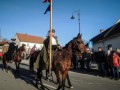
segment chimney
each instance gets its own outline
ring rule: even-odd
[[[100,32],[101,33],[105,31],[106,30],[101,29]]]

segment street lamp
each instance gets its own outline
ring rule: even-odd
[[[76,11],[75,10],[72,14],[71,19],[75,19],[76,18],[72,15],[75,13],[77,13],[78,17],[78,21],[79,29],[79,35],[80,33],[80,10]]]

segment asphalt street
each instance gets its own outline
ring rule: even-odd
[[[38,90],[38,88],[36,88],[35,83],[35,77],[36,73],[35,72],[31,73],[29,70],[29,61],[24,60],[20,66],[20,72],[19,74],[15,74],[14,71],[15,71],[15,67],[14,63],[8,63],[9,67],[9,71],[8,73],[2,70],[2,63],[0,60],[0,90]],[[97,76],[97,72],[98,71],[94,70],[90,72],[77,70],[71,70],[70,72],[69,70],[70,79],[74,88],[70,90],[120,90],[120,80],[114,80],[107,78],[105,78]],[[46,90],[54,90],[56,89],[58,85],[54,83],[55,81],[56,83],[56,79],[54,73],[53,73],[54,82],[53,81],[48,81],[43,78],[43,80],[42,78],[44,84],[46,88]],[[69,90],[67,83],[66,82],[66,86],[65,90]],[[44,71],[43,70],[43,75],[45,75]],[[41,89],[39,88],[39,90],[43,90]]]

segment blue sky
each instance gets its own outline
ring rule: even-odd
[[[100,33],[100,29],[106,29],[113,25],[120,17],[120,9],[119,11],[120,5],[120,0],[53,0],[53,27],[56,31],[56,36],[58,36],[59,43],[62,45],[64,45],[68,42],[74,37],[78,34],[78,26],[77,13],[74,13],[75,18],[76,19],[72,20],[69,18],[71,17],[73,12],[77,10],[80,10],[80,29],[82,34],[82,38],[86,40],[88,40]],[[50,3],[43,3],[44,0],[0,0],[0,22],[1,34],[3,38],[7,38],[9,40],[14,37],[15,33],[24,33],[32,35],[40,36],[44,38],[45,38],[50,27],[49,28],[50,24],[50,13],[48,12],[44,16],[44,13],[49,4]]]

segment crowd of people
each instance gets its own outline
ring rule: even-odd
[[[118,48],[114,51],[113,49],[112,51],[112,47],[109,48],[107,52],[106,52],[101,48],[103,47],[99,47],[98,50],[99,51],[91,52],[91,50],[87,49],[88,50],[81,55],[82,56],[77,56],[73,57],[72,61],[73,65],[72,63],[74,69],[86,70],[86,71],[90,72],[91,69],[92,71],[91,64],[91,63],[95,63],[96,64],[98,69],[97,72],[98,70],[98,75],[102,77],[110,77],[112,79],[119,80],[120,76],[119,72],[120,60],[120,48]]]

